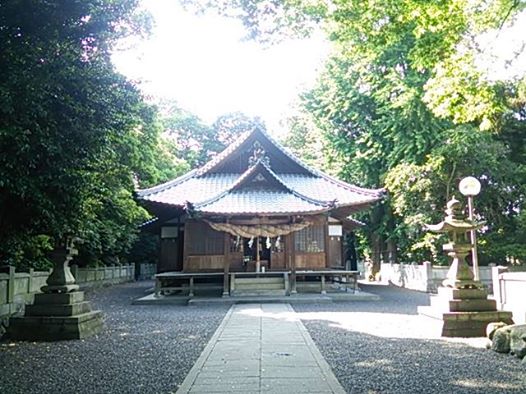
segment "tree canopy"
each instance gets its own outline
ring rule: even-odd
[[[115,71],[110,60],[111,51],[123,37],[133,34],[147,34],[148,18],[137,10],[137,0],[103,1],[37,1],[9,0],[0,4],[0,147],[0,252],[1,261],[23,265],[68,235],[80,236],[92,254],[100,256],[107,253],[118,254],[127,248],[132,240],[137,222],[145,218],[147,213],[133,202],[133,173],[140,181],[151,182],[156,178],[154,161],[159,127],[154,109],[145,104],[137,88]]]
[[[220,2],[192,1],[199,6],[214,6],[224,14],[238,17],[243,21],[250,37],[270,43],[287,36],[307,35],[314,29],[322,29],[333,45],[333,50],[314,88],[302,95],[302,113],[291,120],[293,133],[289,141],[310,160],[320,143],[329,154],[322,160],[325,167],[336,171],[347,180],[369,187],[385,186],[389,193],[388,199],[369,213],[367,232],[373,262],[399,258],[406,262],[439,259],[435,237],[423,232],[423,224],[440,221],[446,201],[456,192],[459,180],[468,175],[479,177],[484,190],[476,202],[477,213],[488,222],[479,241],[483,262],[525,261],[526,257],[524,222],[524,210],[526,175],[523,149],[526,137],[525,96],[526,79],[524,75],[510,79],[494,80],[485,74],[478,61],[484,51],[482,35],[511,26],[526,6],[524,2],[508,0],[482,1],[453,0],[437,1],[400,0],[374,1],[321,1],[225,0]]]
[[[241,18],[251,38],[271,43],[285,36],[305,36],[321,28],[334,46],[315,87],[300,96],[300,111],[289,120],[291,132],[286,142],[307,160],[364,187],[386,187],[390,196],[361,219],[368,223],[365,236],[372,261],[401,259],[405,261],[439,260],[436,238],[422,231],[423,224],[439,221],[462,176],[473,175],[481,180],[484,190],[476,201],[477,215],[487,221],[479,244],[483,262],[525,261],[526,257],[526,76],[492,79],[480,64],[485,51],[483,38],[512,26],[519,15],[524,15],[526,3],[514,0],[475,1],[461,0],[426,1],[414,0],[335,1],[259,0],[183,0],[198,10],[213,6],[224,14]],[[0,238],[0,260],[23,267],[44,262],[46,251],[72,234],[84,240],[81,259],[84,263],[110,262],[126,255],[137,237],[137,227],[148,215],[133,199],[134,189],[160,183],[203,164],[258,121],[238,113],[226,114],[210,126],[172,102],[162,102],[158,108],[146,103],[137,86],[115,71],[110,56],[125,37],[148,34],[150,21],[136,0],[31,1],[9,0],[0,3]]]
[[[177,103],[164,100],[160,104],[161,123],[164,131],[164,139],[173,155],[181,159],[191,168],[195,168],[204,165],[216,154],[222,151],[240,135],[245,132],[252,129],[254,125],[260,123],[259,118],[251,118],[244,114],[239,112],[230,113],[219,116],[211,126],[207,124],[197,116],[179,107]]]

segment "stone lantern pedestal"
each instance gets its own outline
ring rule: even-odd
[[[34,340],[51,341],[71,339],[82,339],[98,333],[102,328],[102,312],[92,310],[89,302],[84,300],[84,292],[79,290],[79,286],[75,284],[75,279],[71,273],[69,266],[69,262],[77,252],[72,242],[64,247],[56,249],[53,254],[54,267],[47,281],[47,286],[42,287],[42,293],[36,294],[34,298],[34,304],[25,306],[25,315],[21,317],[11,317],[8,332],[10,338],[18,340]]]
[[[431,297],[431,306],[419,306],[417,313],[442,320],[442,336],[449,337],[486,337],[486,326],[492,322],[502,322],[513,325],[511,312],[497,311],[496,302],[487,298],[487,293],[480,281],[476,281],[472,271],[465,260],[472,247],[467,235],[469,231],[480,228],[484,224],[465,219],[462,215],[460,202],[454,198],[447,204],[446,217],[443,222],[436,225],[428,225],[427,228],[433,232],[446,233],[450,236],[450,242],[444,245],[444,249],[452,259],[451,265],[447,277],[443,282],[443,286],[438,288],[438,295]]]
[[[439,286],[438,295],[431,297],[431,306],[418,306],[418,312],[419,314],[441,320],[443,322],[441,335],[445,337],[482,337],[486,336],[486,328],[490,322],[503,322],[507,324],[513,324],[511,312],[503,311],[497,311],[495,301],[487,299],[487,294],[485,290],[481,289],[453,289]]]

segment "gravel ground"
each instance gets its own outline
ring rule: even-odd
[[[340,382],[349,393],[526,393],[526,368],[515,358],[486,350],[484,339],[444,339],[440,337],[440,325],[437,321],[416,315],[416,306],[429,304],[428,294],[383,286],[362,286],[364,290],[381,296],[382,300],[313,305],[294,305],[296,310]],[[44,343],[0,341],[0,394],[26,393],[174,393],[196,360],[228,309],[227,305],[197,306],[160,305],[132,306],[131,300],[142,295],[154,282],[139,282],[90,291],[87,296],[94,306],[105,313],[105,328],[101,334],[86,340]]]
[[[521,365],[520,360],[511,356],[496,353],[485,349],[486,339],[445,339],[440,337],[440,323],[435,320],[417,315],[417,305],[429,305],[428,294],[387,286],[365,285],[362,290],[381,295],[382,301],[293,306],[340,382],[348,393],[526,393],[526,365]]]
[[[175,392],[196,360],[228,310],[228,306],[179,306],[175,305],[143,306],[131,306],[132,299],[144,295],[145,291],[153,286],[153,282],[139,282],[94,290],[87,293],[87,298],[96,309],[101,309],[105,316],[105,328],[101,334],[84,340],[41,343],[0,341],[0,394],[29,393],[166,393]]]

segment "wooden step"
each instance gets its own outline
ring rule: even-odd
[[[236,289],[235,291],[231,293],[231,296],[236,297],[240,297],[261,296],[286,296],[286,292],[284,289],[280,290],[241,290],[241,291]]]
[[[285,289],[285,285],[282,280],[282,282],[280,283],[237,283],[236,281],[235,288],[237,290],[250,290],[254,289],[259,290],[274,290]]]
[[[277,277],[236,277],[233,286],[231,293],[232,296],[285,296],[287,292],[287,288],[284,277],[279,276]]]
[[[284,283],[284,278],[282,277],[270,277],[250,278],[236,277],[235,280],[236,285],[239,284],[257,284],[276,283]]]

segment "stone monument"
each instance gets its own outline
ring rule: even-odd
[[[20,340],[37,340],[50,341],[72,339],[82,339],[100,332],[102,328],[102,313],[98,311],[92,311],[89,301],[84,301],[84,292],[80,291],[70,270],[69,263],[78,252],[74,246],[74,239],[70,239],[53,251],[52,258],[54,265],[53,269],[47,280],[47,285],[41,288],[42,292],[35,295],[33,304],[25,306],[25,315],[21,317],[11,317],[8,332],[10,338]]]
[[[487,299],[487,293],[481,282],[475,279],[472,271],[465,259],[472,249],[472,244],[468,233],[481,228],[485,222],[477,222],[466,218],[462,211],[462,204],[453,197],[447,204],[446,216],[441,223],[434,225],[426,225],[427,229],[433,232],[448,234],[450,241],[442,247],[452,259],[451,265],[446,278],[438,289],[438,295],[431,297],[431,306],[421,306],[417,308],[420,314],[443,320],[442,336],[449,337],[486,337],[486,326],[492,322],[503,322],[507,324],[512,324],[512,312],[497,311],[495,300]]]

